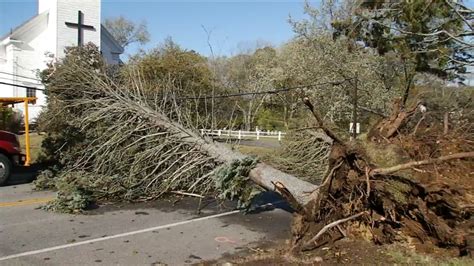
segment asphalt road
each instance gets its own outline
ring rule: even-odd
[[[37,208],[55,194],[51,192],[32,192],[30,183],[0,187],[0,265],[88,265],[92,264],[113,265],[119,264],[128,265],[151,265],[156,264],[183,265],[218,259],[224,256],[245,251],[268,242],[279,241],[288,238],[291,219],[291,214],[279,208],[246,215],[233,211],[232,206],[210,204],[197,214],[198,201],[192,197],[176,202],[166,200],[142,204],[115,206],[105,206],[91,211],[86,215],[72,215],[47,212]],[[264,198],[261,203],[268,201]]]

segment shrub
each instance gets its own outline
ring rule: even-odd
[[[0,106],[0,129],[3,130],[12,132],[16,134],[18,134],[23,127],[23,122],[22,115],[18,112],[9,107]]]

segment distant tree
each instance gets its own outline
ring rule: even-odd
[[[107,29],[114,37],[120,45],[124,48],[133,43],[145,44],[149,41],[150,35],[148,31],[146,22],[142,22],[139,24],[129,20],[122,16],[118,16],[120,17],[106,19],[105,26]]]
[[[472,36],[474,36],[474,11],[464,5],[462,1],[447,0],[375,1],[363,0],[355,11],[354,16],[337,22],[337,34],[346,36],[376,49],[382,55],[391,52],[397,53],[403,65],[406,83],[403,98],[403,104],[407,101],[409,94],[414,82],[415,73],[429,73],[448,80],[463,80],[462,75],[467,71],[466,67],[474,64],[474,60]]]
[[[336,0],[324,0],[319,8],[310,7],[308,3],[305,10],[311,19],[293,23],[296,31],[303,36],[314,36],[322,33],[331,34],[333,38],[346,40],[348,49],[353,50],[360,46],[374,48],[379,54],[391,59],[399,65],[399,72],[403,78],[403,104],[405,104],[415,83],[415,76],[422,72],[437,76],[446,80],[461,80],[469,65],[474,65],[473,40],[474,11],[465,6],[462,0],[457,1],[451,0],[390,0],[364,0],[360,1]]]
[[[180,93],[188,95],[208,93],[212,85],[213,77],[208,64],[207,59],[196,52],[192,50],[187,50],[182,48],[169,37],[160,45],[149,51],[137,55],[131,58],[129,66],[131,68],[138,69],[145,80],[149,82],[158,84],[166,80],[172,82],[174,86],[180,90]]]
[[[263,91],[272,89],[274,84],[274,70],[277,65],[277,54],[275,49],[270,47],[257,48],[253,54],[239,54],[228,59],[225,66],[226,72],[224,78],[219,79],[226,82],[221,84],[230,92],[235,93],[249,92],[254,94],[244,95],[236,99],[236,106],[240,113],[242,118],[242,125],[247,130],[252,129],[256,124],[257,116],[264,106],[265,101],[270,97],[266,94],[257,94]]]
[[[427,72],[446,78],[451,74],[465,71],[465,66],[474,63],[472,52],[474,45],[472,41],[474,22],[474,11],[463,5],[463,0],[413,0],[409,1],[401,0],[384,1],[362,0],[353,10],[353,15],[334,20],[332,24],[336,36],[345,35],[368,46],[375,48],[382,55],[391,51],[395,51],[408,60],[413,61],[417,72]]]

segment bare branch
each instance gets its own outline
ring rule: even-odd
[[[325,126],[323,121],[320,115],[314,108],[314,107],[307,96],[302,100],[309,109],[313,115],[317,122],[319,127],[331,138],[336,142],[339,144],[344,145],[344,143],[332,130]]]
[[[384,175],[393,173],[399,171],[422,165],[439,163],[442,162],[455,159],[459,159],[470,158],[474,157],[474,152],[461,152],[463,153],[458,153],[425,160],[406,163],[386,168],[380,168],[374,169],[370,171],[370,175]]]

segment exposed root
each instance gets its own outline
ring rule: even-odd
[[[325,226],[312,238],[303,245],[303,250],[307,250],[312,248],[311,247],[316,245],[317,243],[316,242],[319,238],[323,234],[328,230],[336,226],[343,235],[342,230],[339,226],[341,224],[346,222],[357,218],[367,213],[367,212],[364,211],[346,218],[335,221]]]
[[[415,114],[417,109],[421,102],[419,101],[414,104],[409,108],[405,109],[407,110],[402,109],[401,101],[398,97],[394,102],[391,115],[387,119],[383,119],[380,123],[373,128],[369,134],[369,136],[372,140],[376,140],[378,138],[387,139],[387,140],[395,136],[400,129],[407,121],[411,117]]]

